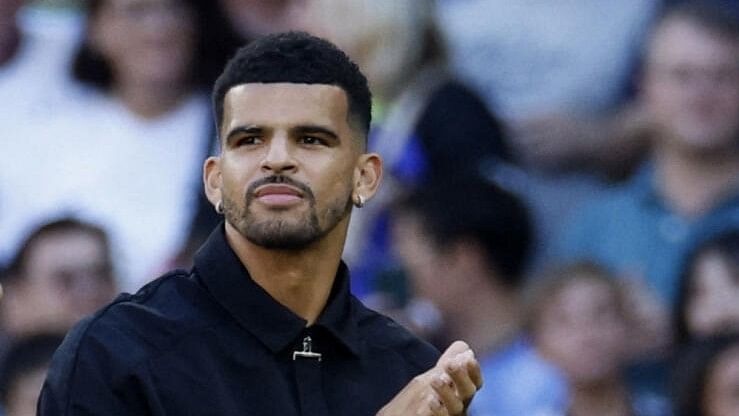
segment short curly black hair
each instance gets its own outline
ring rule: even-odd
[[[322,84],[338,86],[346,92],[349,105],[349,113],[352,119],[362,130],[366,139],[371,121],[371,95],[366,78],[355,63],[341,50],[329,41],[304,32],[293,31],[284,33],[272,34],[258,39],[238,50],[216,82],[213,93],[213,103],[217,126],[219,131],[223,121],[224,103],[225,96],[232,87],[248,83],[277,83]]]

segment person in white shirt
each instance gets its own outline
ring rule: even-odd
[[[167,267],[169,259],[177,253],[187,236],[197,194],[200,166],[210,150],[213,133],[207,91],[227,58],[239,45],[215,3],[190,0],[94,0],[86,3],[87,24],[72,64],[72,73],[84,90],[52,112],[43,112],[34,122],[24,126],[23,140],[16,139],[17,151],[13,153],[13,167],[0,170],[0,246],[11,248],[22,232],[51,215],[71,214],[100,223],[110,230],[117,266],[126,268],[120,270],[122,289],[131,291]]]

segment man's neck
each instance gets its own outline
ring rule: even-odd
[[[305,320],[310,327],[317,320],[328,301],[339,265],[344,241],[340,235],[331,235],[335,232],[341,233],[342,230],[336,230],[307,248],[299,250],[273,250],[258,246],[248,240],[226,221],[226,238],[253,280],[278,302]]]
[[[659,190],[673,208],[680,214],[687,217],[698,217],[705,214],[717,204],[722,198],[726,197],[739,188],[739,152],[730,150],[708,154],[691,154],[681,149],[665,146],[655,153],[656,174]]]

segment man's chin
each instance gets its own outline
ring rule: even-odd
[[[263,248],[271,250],[280,250],[291,251],[304,249],[311,245],[316,239],[305,235],[257,235],[247,234],[246,238],[252,243]]]
[[[254,244],[268,249],[291,250],[295,250],[305,248],[317,240],[320,234],[316,228],[308,226],[305,224],[291,224],[284,221],[272,221],[267,222],[247,224],[241,232],[248,240]]]

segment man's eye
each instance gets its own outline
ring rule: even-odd
[[[238,139],[236,143],[237,146],[248,145],[253,145],[259,143],[259,137],[257,136],[249,136]]]
[[[317,137],[313,136],[305,136],[301,138],[301,143],[311,145],[325,144],[323,140]]]

